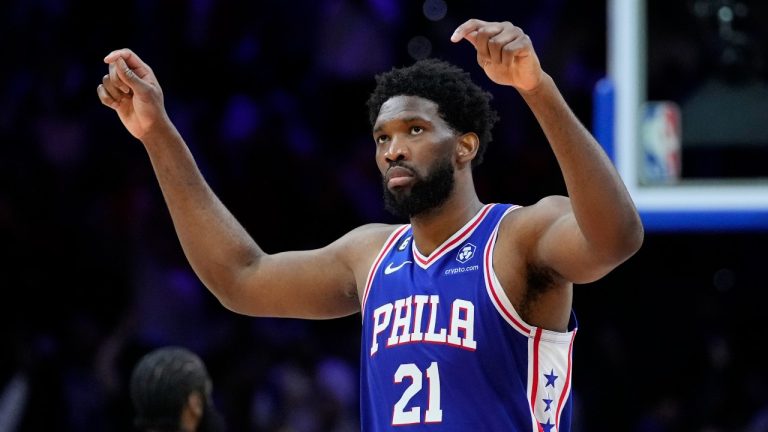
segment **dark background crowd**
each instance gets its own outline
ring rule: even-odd
[[[514,90],[497,86],[484,77],[469,43],[451,44],[449,36],[467,18],[514,22],[530,35],[541,60],[580,119],[591,128],[593,88],[606,73],[606,1],[298,0],[233,1],[225,0],[94,2],[55,0],[11,0],[0,3],[0,431],[131,431],[133,416],[126,385],[132,365],[152,347],[180,344],[202,355],[214,380],[214,397],[232,431],[341,432],[358,430],[359,315],[329,321],[253,318],[230,313],[200,284],[184,257],[144,149],[123,128],[114,112],[100,104],[95,89],[108,69],[101,59],[114,48],[131,47],[153,68],[163,88],[168,111],[185,138],[213,189],[267,252],[321,247],[358,225],[370,222],[401,222],[384,212],[365,102],[375,74],[432,55],[460,64],[489,92],[501,117],[484,162],[476,171],[476,184],[482,201],[530,204],[545,195],[566,193],[557,164],[532,115]],[[575,431],[768,431],[768,351],[764,347],[768,229],[648,232],[640,252],[600,282],[576,287],[574,305],[580,328],[574,352]],[[703,80],[723,71],[731,82],[747,82],[765,90],[768,77],[765,21],[768,17],[763,1],[649,1],[649,98],[685,100]],[[708,175],[706,160],[727,155],[734,176],[766,177],[768,142],[755,142],[736,152],[726,142],[689,155],[702,177]],[[723,42],[721,16],[702,9],[704,3],[716,9],[731,4],[742,39]],[[738,48],[734,62],[722,50],[730,43]]]

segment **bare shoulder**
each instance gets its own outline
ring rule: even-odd
[[[507,215],[501,222],[499,229],[500,238],[522,235],[528,237],[535,236],[555,222],[558,219],[568,214],[572,213],[571,201],[568,197],[560,195],[551,195],[543,198],[531,205],[521,207]]]
[[[338,244],[341,248],[341,252],[351,258],[351,261],[361,260],[365,261],[365,257],[371,255],[375,256],[383,245],[386,240],[396,229],[403,225],[395,225],[375,223],[360,226],[350,231],[339,239]]]
[[[386,237],[396,229],[403,225],[392,224],[376,223],[370,223],[358,227],[350,231],[348,234],[363,235],[375,235],[375,233],[383,234],[384,232]]]
[[[516,209],[507,215],[500,223],[495,250],[496,257],[503,261],[511,263],[524,274],[532,263],[541,262],[538,253],[538,248],[543,238],[552,232],[551,228],[556,225],[566,223],[573,214],[570,199],[564,196],[552,195],[543,198],[533,204]]]
[[[404,225],[395,225],[375,223],[360,226],[350,231],[335,242],[339,252],[355,275],[357,281],[358,287],[365,282],[368,272],[374,261],[376,256],[381,249],[388,238],[395,230]]]

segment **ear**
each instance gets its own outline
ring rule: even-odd
[[[456,147],[456,159],[458,164],[462,166],[471,162],[475,157],[480,145],[479,138],[475,132],[471,132],[460,135]]]
[[[182,430],[187,431],[195,431],[202,417],[204,409],[204,403],[202,394],[198,391],[194,391],[187,396],[187,400],[182,410],[181,417],[181,422]]]

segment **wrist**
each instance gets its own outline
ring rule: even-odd
[[[149,147],[158,142],[166,142],[169,138],[180,137],[179,132],[169,118],[165,117],[165,118],[147,127],[145,133],[137,138],[143,143],[145,147]]]
[[[540,79],[537,84],[530,88],[526,89],[521,88],[517,88],[518,92],[525,98],[530,97],[534,97],[541,93],[548,86],[553,83],[552,79],[547,73],[542,71]]]

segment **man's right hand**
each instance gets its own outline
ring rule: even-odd
[[[465,39],[471,43],[476,49],[478,63],[493,82],[503,85],[510,85],[523,92],[530,92],[536,89],[544,80],[544,73],[530,39],[521,29],[509,22],[488,22],[476,19],[470,19],[458,27],[451,37],[451,41],[455,43]]]
[[[125,48],[111,52],[103,59],[109,66],[109,73],[103,77],[103,82],[97,87],[97,93],[102,103],[116,111],[123,124],[134,137],[141,139],[158,128],[168,127],[170,123],[164,107],[162,90],[151,68],[129,49]]]

